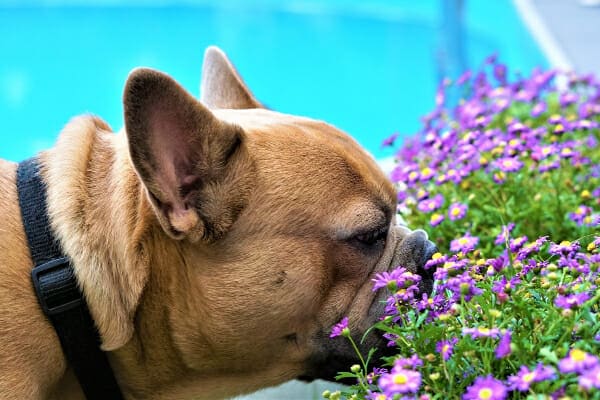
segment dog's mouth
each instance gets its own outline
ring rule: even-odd
[[[344,338],[330,339],[327,332],[321,332],[315,340],[321,344],[319,353],[308,362],[310,366],[307,374],[298,377],[298,379],[309,382],[315,379],[321,379],[334,382],[351,385],[356,383],[353,377],[339,380],[334,379],[338,373],[348,370],[354,364],[360,364],[358,357],[348,340]],[[425,265],[438,250],[435,244],[429,240],[425,239],[420,250],[414,253],[417,273],[421,278],[418,296],[431,293],[433,289],[435,267],[426,269]],[[375,348],[376,352],[372,358],[371,367],[383,367],[381,358],[394,356],[397,348],[388,345],[388,341],[379,333],[374,331],[365,338],[364,343],[357,343],[362,353],[367,354],[371,348]],[[387,295],[375,297],[368,314],[376,321],[384,315],[385,299]],[[362,337],[362,333],[357,333],[356,338]]]

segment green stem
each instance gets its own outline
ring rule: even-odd
[[[367,371],[367,365],[363,357],[356,344],[350,335],[348,335],[348,339],[349,339],[351,344],[359,358],[360,361],[363,368],[362,375],[358,380],[361,387],[365,392],[366,393],[368,389],[367,385],[365,383],[362,378],[366,373]]]

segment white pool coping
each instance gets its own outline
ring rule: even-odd
[[[523,22],[548,60],[552,67],[565,71],[570,71],[574,69],[574,66],[539,13],[531,0],[512,0]]]

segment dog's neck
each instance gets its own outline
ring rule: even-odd
[[[48,184],[48,207],[51,224],[65,252],[72,260],[76,274],[102,338],[102,350],[112,350],[121,346],[131,337],[133,316],[148,275],[146,269],[147,261],[141,248],[130,248],[132,243],[141,243],[148,218],[135,218],[131,210],[141,213],[150,212],[143,199],[142,189],[128,160],[125,141],[113,134],[105,123],[98,119],[87,116],[74,119],[63,130],[55,147],[41,155],[42,173]]]
[[[141,372],[135,379],[144,378],[158,383],[169,375],[152,370],[151,365],[157,365],[153,359],[153,342],[160,342],[161,346],[169,345],[168,327],[156,326],[150,327],[136,326],[145,320],[138,315],[144,308],[138,308],[142,295],[149,290],[150,256],[146,245],[150,231],[160,235],[160,229],[149,229],[148,224],[157,224],[143,188],[129,160],[126,137],[123,133],[114,134],[104,122],[94,117],[87,116],[74,119],[63,129],[55,147],[41,154],[42,170],[48,189],[48,205],[52,227],[66,254],[70,257],[90,310],[101,335],[103,350],[111,351],[110,358],[125,392],[129,390],[129,379],[122,374]],[[163,363],[163,368],[173,368],[178,362],[176,357]],[[145,382],[138,382],[142,387],[153,387]],[[165,307],[159,304],[150,304],[151,307]]]

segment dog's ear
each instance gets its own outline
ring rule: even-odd
[[[218,47],[210,46],[205,53],[202,71],[201,94],[201,101],[210,108],[215,109],[241,109],[264,108],[255,98],[225,54]]]
[[[129,75],[124,92],[124,117],[131,160],[146,188],[152,205],[160,223],[167,234],[176,239],[188,238],[193,241],[216,239],[223,235],[235,217],[235,212],[240,206],[232,203],[234,196],[230,192],[237,192],[232,183],[240,179],[235,176],[239,171],[240,154],[245,135],[241,128],[217,119],[211,112],[170,77],[160,72],[149,69],[136,69]]]

